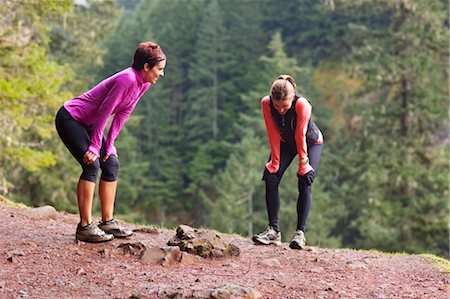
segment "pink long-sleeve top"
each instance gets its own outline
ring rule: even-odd
[[[295,144],[299,158],[299,165],[298,174],[302,176],[314,168],[307,162],[303,163],[301,162],[308,159],[306,135],[308,127],[308,123],[311,117],[312,108],[309,102],[305,98],[301,97],[294,102],[295,107],[296,121],[294,136],[295,140]],[[262,109],[269,141],[271,152],[271,160],[264,165],[270,173],[276,173],[280,166],[280,143],[283,141],[278,127],[272,115],[270,104],[270,96],[265,96],[261,101]],[[323,135],[319,130],[319,137],[315,144],[323,144]]]
[[[64,103],[64,106],[73,118],[87,126],[92,125],[92,131],[89,149],[86,149],[100,157],[100,151],[102,144],[103,133],[110,116],[114,115],[106,140],[105,148],[108,155],[118,155],[114,143],[122,127],[134,109],[138,101],[150,86],[151,84],[145,81],[141,74],[137,71],[130,67],[109,77],[98,84],[87,92]]]

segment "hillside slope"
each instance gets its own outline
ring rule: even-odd
[[[281,246],[254,246],[250,240],[236,236],[222,235],[223,239],[240,247],[241,253],[239,257],[212,260],[203,259],[189,263],[177,263],[165,266],[145,263],[136,255],[123,250],[120,244],[140,242],[146,246],[164,247],[169,239],[175,235],[175,231],[165,230],[138,232],[129,240],[116,239],[109,243],[91,244],[74,241],[74,232],[79,216],[58,212],[52,217],[38,218],[30,215],[23,209],[0,204],[0,298],[195,298],[196,292],[232,283],[256,290],[264,298],[449,298],[449,273],[438,267],[436,262],[422,256],[402,255],[388,255],[369,251],[341,250],[312,247],[302,251],[291,250],[286,242]],[[138,229],[143,227],[130,224],[131,228]]]

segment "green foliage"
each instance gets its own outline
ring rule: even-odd
[[[45,33],[47,28],[43,22],[45,14],[60,13],[68,10],[67,2],[62,1],[57,5],[51,1],[43,1],[42,3],[26,2],[21,5],[15,5],[10,1],[6,1],[5,6],[11,12],[7,14],[2,14],[3,27],[1,33],[0,51],[2,59],[0,66],[0,149],[0,179],[8,181],[7,186],[16,186],[18,177],[13,170],[19,169],[23,171],[32,173],[56,164],[56,155],[51,149],[45,147],[47,141],[54,137],[53,122],[53,114],[58,106],[61,97],[68,97],[68,93],[60,91],[60,86],[69,80],[72,74],[69,67],[60,65],[47,59],[45,48],[47,40]]]
[[[406,250],[410,252],[429,251],[444,255],[448,253],[447,230],[444,218],[448,215],[447,160],[448,151],[439,136],[447,117],[448,103],[447,98],[448,88],[440,82],[448,81],[448,70],[442,67],[448,58],[448,31],[444,26],[448,17],[442,13],[445,5],[438,1],[390,2],[388,6],[384,1],[361,1],[342,6],[342,11],[351,14],[358,10],[362,17],[358,22],[350,24],[346,41],[352,48],[344,61],[355,75],[364,80],[364,86],[345,103],[349,126],[342,128],[344,138],[333,146],[333,150],[339,157],[341,168],[334,171],[333,179],[339,184],[329,183],[330,189],[345,205],[347,212],[339,217],[342,224],[350,230],[336,232],[343,235],[345,245],[388,250]],[[351,166],[344,165],[351,162]]]
[[[50,42],[48,46],[51,54],[51,58],[62,64],[67,63],[76,71],[70,83],[69,89],[75,94],[80,94],[86,91],[86,89],[96,83],[96,74],[99,68],[104,66],[103,56],[106,52],[105,48],[101,47],[102,42],[116,27],[121,15],[115,0],[89,0],[86,5],[73,5],[71,11],[51,18],[48,22],[51,29],[49,33]]]
[[[74,5],[73,1],[7,1],[0,6],[0,181],[1,191],[9,189],[15,199],[32,205],[51,204],[60,209],[76,212],[75,190],[80,168],[59,139],[54,129],[54,114],[62,103],[130,64],[136,45],[141,41],[152,40],[160,44],[168,57],[166,75],[141,100],[116,141],[121,163],[116,210],[122,217],[171,226],[187,223],[248,235],[265,227],[267,217],[261,175],[269,150],[259,102],[276,76],[287,73],[295,76],[300,90],[313,104],[314,119],[324,133],[325,143],[318,177],[314,184],[313,204],[308,225],[307,239],[310,245],[376,248],[388,251],[430,252],[448,257],[448,127],[448,2],[435,0],[353,1],[275,0],[257,1],[224,0],[150,1],[88,1],[88,6]],[[286,173],[280,187],[282,199],[280,218],[285,241],[295,227],[297,191],[296,167],[292,165]]]

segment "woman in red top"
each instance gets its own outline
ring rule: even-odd
[[[269,221],[269,226],[265,231],[252,237],[255,243],[267,245],[272,244],[281,245],[281,237],[278,218],[280,206],[280,200],[278,188],[281,178],[295,156],[299,155],[298,182],[299,194],[297,204],[297,229],[289,246],[294,249],[303,249],[306,243],[305,233],[306,221],[310,210],[312,199],[312,184],[316,175],[322,151],[323,135],[311,119],[312,108],[309,102],[297,92],[295,80],[291,76],[283,75],[273,82],[270,95],[264,97],[261,101],[263,114],[266,126],[271,152],[269,159],[265,166],[263,179],[266,185],[266,203]]]

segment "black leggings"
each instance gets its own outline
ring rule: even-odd
[[[55,123],[58,134],[63,142],[81,166],[83,171],[80,177],[82,179],[90,181],[95,183],[99,169],[102,169],[101,179],[105,181],[112,182],[117,180],[119,168],[119,161],[117,157],[112,155],[104,163],[102,158],[105,156],[106,152],[104,147],[105,139],[103,136],[101,151],[100,152],[100,159],[96,159],[95,162],[89,165],[83,162],[83,158],[90,144],[90,138],[92,130],[92,126],[87,126],[76,120],[75,120],[63,106],[57,113]]]
[[[278,214],[280,209],[280,199],[278,187],[282,177],[285,171],[297,154],[297,149],[293,146],[288,145],[284,142],[281,142],[280,147],[280,167],[278,172],[271,174],[265,167],[263,179],[266,185],[266,203],[269,220],[269,225],[273,227],[275,230],[280,231]],[[298,186],[299,196],[298,194],[297,209],[297,230],[305,231],[307,218],[310,211],[312,200],[312,185],[307,186],[299,181]],[[316,174],[318,169],[322,151],[322,144],[315,144],[308,146],[308,151],[307,149],[310,164],[313,168]]]

